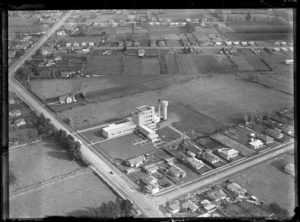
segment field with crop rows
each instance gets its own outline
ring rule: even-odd
[[[255,68],[242,56],[235,56],[237,57],[232,57],[230,58],[232,62],[236,65],[239,71],[255,71]]]
[[[121,68],[122,66],[122,56],[120,55],[115,55],[107,56],[103,55],[105,56],[93,56],[89,57],[88,61],[84,68],[86,72],[92,74],[111,75],[120,75],[122,72]]]

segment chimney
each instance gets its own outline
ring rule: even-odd
[[[158,99],[158,115],[160,121],[161,119],[161,101],[162,100]]]

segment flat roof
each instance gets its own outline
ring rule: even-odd
[[[103,128],[103,130],[107,131],[115,129],[122,128],[128,126],[136,126],[136,124],[132,121],[126,121],[128,122],[119,123],[121,124],[116,124],[114,123],[108,126]]]
[[[147,105],[143,106],[137,107],[137,109],[143,112],[144,111],[151,110],[151,107]]]

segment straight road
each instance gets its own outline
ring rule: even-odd
[[[29,52],[22,56],[20,60],[19,60],[15,63],[9,68],[9,75],[11,76],[22,66],[24,62],[30,58],[48,39],[48,38],[56,32],[70,16],[71,15],[73,11],[68,11],[61,19],[50,28],[38,42],[34,44],[34,45],[30,50]]]
[[[231,167],[220,172],[209,174],[211,175],[205,175],[203,179],[194,183],[188,185],[184,185],[174,191],[172,191],[156,197],[156,201],[160,204],[161,204],[165,203],[167,199],[171,200],[178,197],[189,193],[196,190],[210,185],[233,174],[237,173],[241,171],[259,164],[284,153],[294,149],[294,142],[292,143],[284,146],[277,149],[272,149],[267,152],[263,153],[258,157],[257,156],[250,160],[246,159],[239,164],[236,165],[238,166]]]

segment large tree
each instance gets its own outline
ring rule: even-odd
[[[251,20],[251,16],[250,12],[248,12],[245,18],[246,21],[250,21]]]

